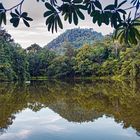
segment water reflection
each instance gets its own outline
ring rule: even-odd
[[[28,108],[35,112],[41,111],[39,110],[49,108],[54,112],[60,115],[61,117],[70,122],[82,123],[83,122],[93,122],[98,119],[106,116],[114,118],[116,123],[121,123],[125,129],[131,127],[137,131],[137,135],[140,136],[140,94],[139,83],[135,81],[133,82],[124,82],[104,81],[106,82],[98,81],[71,81],[67,82],[53,81],[47,81],[41,82],[37,81],[33,81],[30,85],[24,84],[24,85],[5,83],[0,83],[0,132],[1,134],[5,133],[8,128],[12,125],[16,118],[16,115],[22,111]],[[27,131],[23,133],[28,133]]]

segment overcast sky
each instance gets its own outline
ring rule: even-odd
[[[29,28],[25,27],[21,22],[17,29],[16,27],[15,29],[9,22],[5,27],[5,29],[12,35],[16,42],[22,45],[22,47],[26,48],[27,47],[34,43],[36,43],[42,46],[42,47],[62,33],[67,29],[76,28],[76,27],[85,28],[92,28],[96,31],[100,32],[105,35],[106,34],[108,34],[112,32],[112,28],[110,26],[106,26],[104,25],[101,27],[97,27],[99,26],[92,23],[92,19],[87,16],[85,21],[80,21],[80,24],[79,22],[78,26],[71,25],[66,22],[64,22],[64,29],[62,30],[58,30],[58,32],[53,34],[52,33],[47,31],[47,27],[45,25],[45,19],[43,18],[43,14],[45,10],[45,7],[43,3],[41,2],[36,2],[36,0],[25,0],[24,7],[23,5],[23,10],[25,10],[29,12],[29,16],[33,18],[35,20],[29,24],[32,26]],[[22,0],[0,0],[4,5],[7,9],[8,8]],[[100,0],[105,4],[110,3],[108,2],[112,2],[115,0]],[[119,0],[121,1],[123,0]]]

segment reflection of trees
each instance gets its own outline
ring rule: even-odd
[[[92,121],[96,119],[97,119],[103,115],[101,111],[101,113],[96,111],[93,109],[89,109],[83,108],[79,106],[76,106],[76,104],[71,105],[66,103],[60,102],[61,103],[57,103],[49,107],[51,108],[51,109],[61,115],[62,117],[67,119],[69,121],[82,123],[80,122],[87,122]]]
[[[0,126],[2,133],[6,129],[13,123],[14,115],[19,112],[26,108],[30,108],[34,111],[38,111],[42,108],[47,107],[51,108],[52,110],[56,112],[69,121],[77,122],[81,123],[82,122],[94,121],[103,115],[112,116],[114,117],[116,122],[123,123],[124,129],[131,126],[139,132],[140,132],[140,89],[138,88],[139,84],[136,82],[118,83],[110,81],[104,82],[104,83],[100,81],[96,82],[74,82],[70,83],[62,82],[51,81],[47,82],[32,82],[31,85],[23,85],[21,86],[13,84],[7,85],[9,84],[0,84],[0,106],[1,104],[0,113]]]
[[[6,128],[7,130],[9,126],[12,125],[13,121],[15,118],[15,116],[13,115],[9,116],[8,118],[4,118],[1,120],[0,121],[0,135],[1,135],[5,132]]]

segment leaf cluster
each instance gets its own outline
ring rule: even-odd
[[[15,12],[12,12],[10,13],[11,17],[10,22],[14,25],[12,26],[17,27],[18,26],[21,19],[23,20],[24,24],[28,27],[30,27],[30,25],[28,21],[33,21],[33,19],[29,17],[28,18],[28,13],[27,12],[19,13],[20,12],[16,9],[15,8]]]
[[[44,12],[44,16],[46,19],[46,25],[48,29],[48,31],[52,31],[52,34],[55,30],[57,32],[59,28],[63,29],[62,16],[64,20],[64,21],[68,21],[69,24],[73,24],[78,25],[79,21],[81,20],[85,20],[85,15],[87,14],[91,17],[94,24],[97,23],[100,27],[104,24],[109,25],[115,29],[117,34],[120,29],[122,27],[125,33],[121,33],[123,39],[119,39],[121,40],[125,40],[122,42],[127,42],[135,44],[137,43],[137,39],[139,39],[139,34],[137,28],[136,30],[136,26],[138,26],[139,13],[138,13],[140,6],[140,0],[133,0],[127,1],[129,0],[123,0],[119,2],[119,0],[114,0],[114,3],[109,4],[104,7],[102,2],[99,0],[62,0],[58,2],[58,0],[35,0],[38,2],[43,2],[46,8],[46,11]],[[18,26],[21,19],[23,20],[24,24],[28,27],[30,27],[29,21],[32,21],[33,19],[29,17],[27,12],[23,12],[22,10],[22,6],[25,0],[20,0],[22,1],[18,4],[14,6],[9,9],[4,8],[3,4],[1,2],[0,5],[0,25],[5,24],[6,24],[6,16],[8,11],[10,11],[11,18],[10,21],[13,24],[14,28]],[[125,20],[128,15],[128,14],[127,10],[131,11],[135,11],[133,13],[135,14],[130,14],[133,12],[130,12],[128,20]],[[130,6],[129,8],[124,9],[129,2]],[[133,26],[134,27],[133,31],[129,28]],[[118,36],[117,39],[121,35],[116,35]],[[138,23],[136,24],[132,24],[136,22]],[[133,33],[133,38],[132,36]]]

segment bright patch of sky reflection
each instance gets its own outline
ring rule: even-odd
[[[38,112],[34,112],[29,109],[27,109],[16,115],[16,119],[14,120],[13,125],[9,128],[7,132],[0,136],[0,140],[44,140],[78,140],[76,139],[82,140],[86,140],[84,139],[91,140],[95,139],[98,140],[133,140],[139,140],[138,136],[137,136],[135,131],[131,127],[127,129],[123,129],[121,124],[117,124],[114,120],[115,119],[104,116],[100,118],[93,122],[85,123],[75,123],[69,122],[61,117],[61,116],[55,113],[51,110],[48,108],[44,108],[46,109],[43,109]]]

